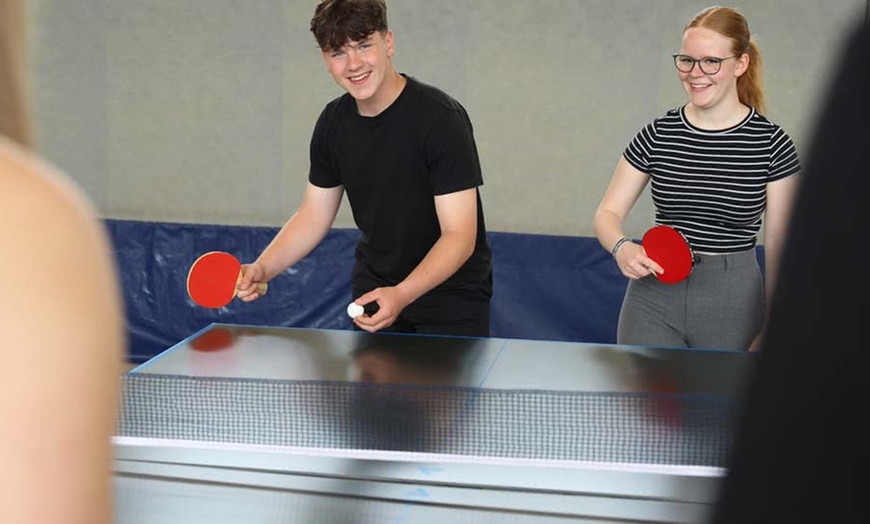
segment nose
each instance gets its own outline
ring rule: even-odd
[[[696,61],[692,63],[692,67],[688,73],[685,73],[689,76],[696,77],[702,77],[707,75],[701,70],[700,62]]]
[[[348,68],[352,70],[358,69],[363,64],[358,51],[353,49],[348,52]]]

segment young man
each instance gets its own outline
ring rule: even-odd
[[[268,281],[310,253],[329,231],[346,191],[356,225],[361,230],[352,277],[352,292],[355,303],[363,307],[376,302],[377,309],[353,319],[358,328],[371,332],[382,330],[421,333],[488,337],[490,299],[492,291],[491,257],[478,188],[483,182],[471,121],[462,105],[443,92],[396,71],[391,60],[395,52],[393,33],[388,29],[385,0],[323,0],[317,7],[310,25],[331,76],[347,92],[327,105],[317,121],[311,141],[309,181],[301,205],[255,262],[244,266],[238,297],[248,302],[259,297],[254,284]]]

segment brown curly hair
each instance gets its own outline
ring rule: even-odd
[[[322,51],[338,50],[349,42],[356,42],[364,39],[376,31],[384,33],[388,30],[387,15],[387,8],[385,0],[322,0],[318,5],[309,27]]]

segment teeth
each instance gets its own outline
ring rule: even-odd
[[[365,73],[357,76],[351,77],[349,78],[353,81],[357,81],[361,80],[367,76],[368,74],[369,73]]]

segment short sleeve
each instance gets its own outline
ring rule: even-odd
[[[638,132],[624,150],[623,155],[630,164],[637,169],[645,173],[650,172],[650,159],[656,134],[655,129],[655,122],[651,122]]]
[[[771,157],[768,178],[769,182],[779,180],[798,173],[801,168],[799,158],[792,140],[781,128],[777,127],[772,136],[771,145]]]
[[[471,122],[466,113],[460,108],[455,108],[446,112],[435,121],[429,134],[424,143],[427,164],[429,169],[430,181],[434,195],[447,194],[483,185],[482,174]]]
[[[324,188],[338,187],[341,183],[339,177],[330,158],[330,152],[328,141],[332,119],[329,115],[329,105],[321,113],[316,123],[311,137],[309,154],[310,164],[308,180],[313,185]]]

